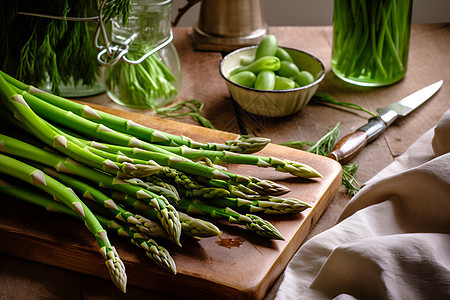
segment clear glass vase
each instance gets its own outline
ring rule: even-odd
[[[86,84],[80,81],[76,82],[72,78],[66,83],[62,83],[58,85],[58,94],[63,97],[70,98],[85,97],[92,96],[104,93],[106,91],[103,83],[100,78],[91,84]],[[46,79],[43,84],[39,86],[39,88],[48,92],[52,92],[53,86],[50,80],[50,77],[46,73]]]
[[[38,86],[39,88],[48,92],[56,93],[61,96],[69,98],[86,97],[103,93],[106,91],[104,84],[101,79],[101,66],[97,63],[87,63],[88,60],[95,60],[96,56],[96,50],[90,49],[94,40],[94,36],[97,26],[97,22],[87,22],[79,21],[78,27],[85,29],[81,33],[86,34],[86,38],[82,40],[86,49],[82,50],[73,50],[72,55],[73,57],[75,51],[79,51],[85,54],[82,57],[83,61],[74,59],[71,63],[73,67],[70,68],[71,74],[69,78],[64,77],[56,86],[53,85],[51,75],[47,72],[42,72],[42,81]],[[93,7],[89,7],[87,16],[94,15],[96,11]],[[66,33],[66,39],[70,39],[70,35]],[[58,77],[67,74],[57,74]],[[89,72],[89,76],[85,75]],[[85,77],[89,78],[87,81]]]
[[[361,86],[383,86],[392,84],[404,78],[407,68],[413,0],[334,0],[333,25],[333,38],[331,68],[334,73],[343,80]]]
[[[113,101],[123,106],[138,108],[154,108],[170,103],[177,95],[181,87],[181,68],[178,54],[173,44],[170,43],[138,64],[132,64],[121,61],[110,67],[105,67],[104,78],[107,93]],[[171,34],[171,12],[172,0],[132,0],[130,16],[124,25],[120,19],[113,20],[111,32],[113,45],[125,45],[130,38],[133,40],[129,43],[129,50],[125,57],[129,60],[137,61],[150,51],[168,39]]]

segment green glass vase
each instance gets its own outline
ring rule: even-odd
[[[335,0],[333,14],[333,38],[331,68],[336,76],[347,82],[361,86],[383,86],[392,84],[404,78],[407,70],[413,0]]]

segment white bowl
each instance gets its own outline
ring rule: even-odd
[[[317,90],[319,84],[323,79],[325,75],[325,68],[321,61],[315,57],[305,52],[299,50],[282,47],[289,53],[300,70],[305,70],[311,73],[315,79],[313,83],[297,88],[285,90],[269,90],[271,91],[253,89],[235,83],[229,80],[229,75],[232,70],[240,66],[242,57],[254,57],[257,46],[251,46],[238,49],[230,53],[223,58],[220,64],[220,74],[225,80],[230,93],[234,100],[246,111],[256,115],[272,117],[278,117],[290,115],[299,111],[305,107]]]

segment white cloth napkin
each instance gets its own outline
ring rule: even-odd
[[[303,245],[288,264],[275,297],[280,300],[289,299],[450,299],[450,109],[442,117],[438,124],[420,138],[402,155],[368,182],[364,187],[348,204],[343,211],[336,225],[312,238]]]

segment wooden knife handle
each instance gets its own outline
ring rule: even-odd
[[[382,134],[385,130],[387,126],[385,122],[379,117],[374,117],[370,119],[369,118],[369,122],[358,129],[354,132],[343,137],[335,146],[332,150],[327,156],[331,158],[336,160],[342,164],[346,164],[368,143],[372,141]]]
[[[367,144],[368,138],[368,134],[364,131],[356,131],[350,134],[349,134],[344,137],[337,143],[333,149],[327,156],[336,160],[342,164],[346,164]]]

